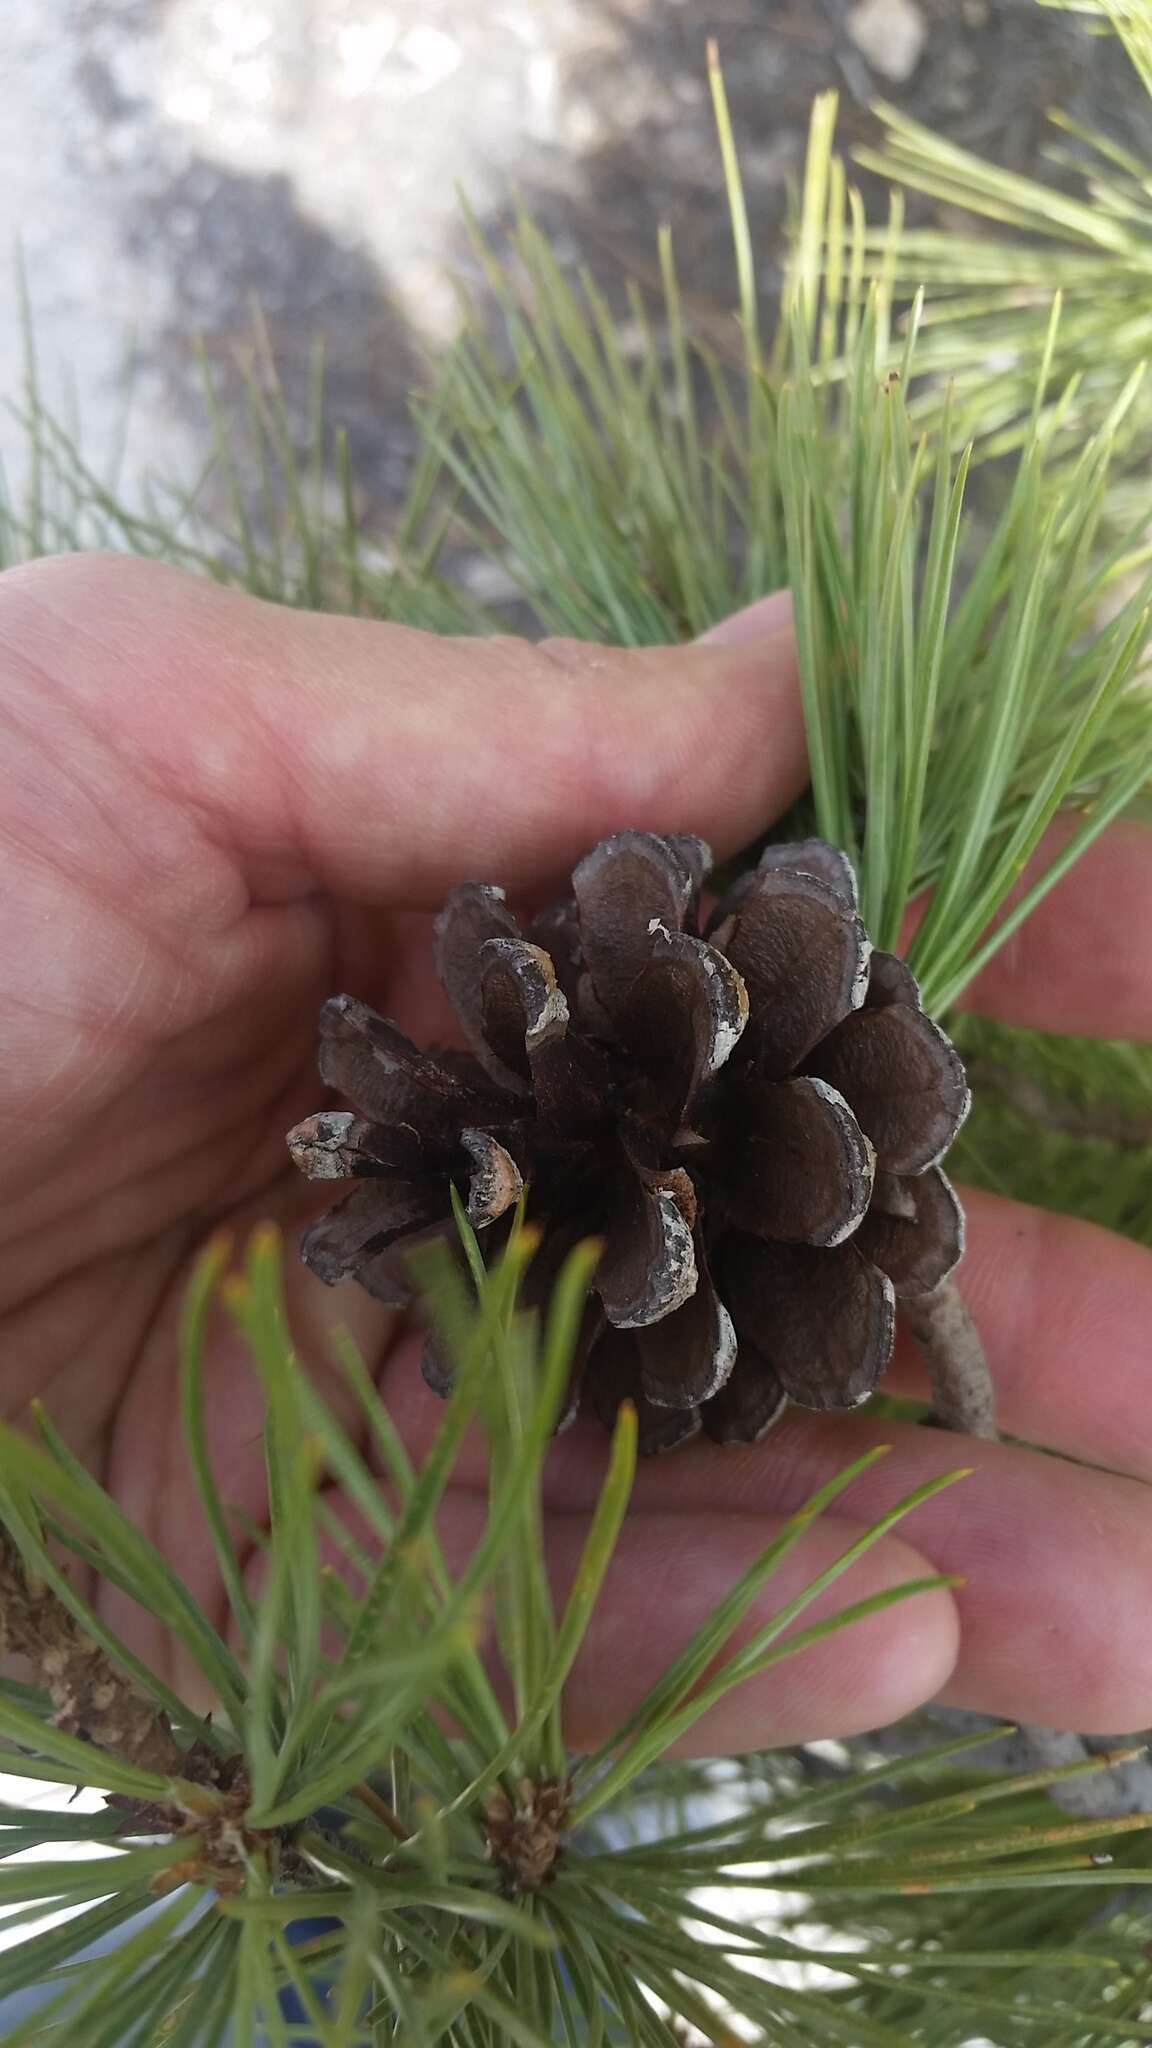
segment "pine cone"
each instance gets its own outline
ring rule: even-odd
[[[355,998],[336,996],[321,1012],[321,1077],[356,1107],[312,1116],[289,1134],[291,1156],[310,1177],[354,1180],[352,1192],[305,1233],[302,1256],[326,1283],[352,1276],[384,1303],[406,1303],[405,1258],[416,1240],[450,1230],[450,1183],[457,1184],[482,1242],[497,1249],[522,1186],[543,1239],[529,1278],[542,1300],[569,1250],[586,1235],[604,1243],[579,1344],[566,1420],[582,1398],[610,1426],[624,1397],[637,1403],[643,1451],[666,1450],[703,1429],[722,1443],[759,1439],[789,1400],[816,1409],[850,1409],[871,1394],[892,1353],[895,1298],[932,1290],[963,1251],[963,1213],[938,1164],[969,1106],[961,1060],[924,1012],[913,975],[897,956],[872,952],[858,916],[855,878],[846,857],[820,840],[769,848],[698,930],[699,892],[711,855],[698,839],[623,831],[597,846],[574,870],[572,897],[520,929],[499,888],[467,882],[452,893],[435,927],[436,962],[471,1052],[423,1051]],[[430,1344],[424,1374],[443,1393],[449,1375]]]

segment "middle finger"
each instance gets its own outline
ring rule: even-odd
[[[968,1466],[968,1475],[912,1512],[897,1531],[941,1572],[964,1577],[953,1595],[960,1615],[961,1647],[954,1675],[943,1697],[952,1703],[1003,1716],[1102,1733],[1144,1728],[1152,1721],[1152,1636],[1146,1624],[1152,1575],[1152,1491],[1142,1484],[1009,1445],[981,1442],[890,1420],[816,1416],[793,1409],[759,1446],[720,1449],[699,1441],[663,1460],[649,1461],[638,1473],[632,1504],[639,1516],[709,1513],[716,1543],[722,1546],[724,1518],[793,1513],[825,1482],[875,1444],[890,1444],[890,1453],[837,1499],[836,1513],[868,1526],[907,1493],[934,1476]],[[549,1490],[551,1505],[584,1511],[598,1460],[588,1444],[564,1441]]]

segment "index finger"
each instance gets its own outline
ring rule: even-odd
[[[73,779],[96,777],[109,815],[131,818],[141,789],[151,784],[235,858],[254,901],[279,904],[321,889],[364,904],[432,908],[464,876],[483,877],[520,890],[555,881],[599,838],[625,827],[701,834],[723,856],[749,840],[803,788],[807,759],[787,599],[769,599],[745,617],[743,630],[701,646],[619,649],[566,641],[447,637],[386,621],[288,610],[153,561],[84,555],[40,561],[8,571],[0,583],[0,645],[6,708],[34,728],[50,720],[83,757]]]

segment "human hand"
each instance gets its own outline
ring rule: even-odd
[[[429,967],[428,913],[467,874],[546,897],[588,845],[619,826],[702,833],[722,855],[751,838],[804,781],[803,741],[785,602],[769,600],[693,649],[620,652],[567,643],[443,640],[398,627],[287,612],[143,562],[84,556],[36,564],[0,577],[0,833],[0,1095],[8,1138],[0,1165],[0,1391],[11,1417],[35,1395],[218,1619],[224,1603],[184,1457],[175,1391],[176,1323],[191,1262],[208,1232],[273,1215],[291,1235],[326,1199],[298,1182],[282,1134],[315,1104],[315,1015],[327,994],[347,988],[425,1039],[448,1022]],[[759,1447],[692,1446],[642,1470],[609,1587],[568,1690],[569,1734],[576,1745],[602,1738],[794,1506],[876,1440],[894,1449],[811,1531],[765,1599],[774,1608],[905,1490],[961,1461],[975,1469],[848,1573],[822,1611],[930,1570],[963,1574],[967,1583],[874,1617],[733,1694],[698,1731],[698,1747],[724,1751],[849,1732],[892,1720],[930,1697],[1091,1733],[1152,1721],[1152,1650],[1144,1624],[1152,1565],[1152,1433],[1142,1379],[1152,1325],[1152,1254],[1092,1227],[973,1193],[963,1289],[985,1333],[1005,1430],[1114,1471],[1091,1470],[1015,1446],[956,1441],[912,1426],[789,1412]],[[1019,1022],[1140,1037],[1152,1028],[1152,960],[1129,940],[1152,929],[1152,836],[1126,826],[1108,833],[979,981],[971,1000]],[[418,1375],[416,1342],[354,1285],[333,1294],[290,1260],[288,1305],[301,1348],[330,1399],[341,1402],[326,1335],[337,1321],[352,1329],[417,1455],[441,1416]],[[257,1521],[265,1514],[258,1389],[222,1319],[206,1359],[211,1450],[223,1496]],[[560,1583],[572,1570],[603,1464],[604,1438],[579,1426],[554,1447],[547,1479],[551,1557]],[[445,1545],[464,1556],[485,1516],[476,1461],[463,1465],[445,1511]],[[108,1588],[105,1610],[160,1669],[172,1651]],[[915,1364],[900,1358],[891,1385],[916,1386]]]

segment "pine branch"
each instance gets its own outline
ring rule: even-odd
[[[81,1737],[125,1762],[162,1776],[183,1775],[184,1757],[166,1717],[85,1633],[52,1589],[31,1579],[11,1538],[0,1529],[0,1641],[4,1650],[27,1661],[34,1681],[52,1699],[54,1724],[69,1734]]]

